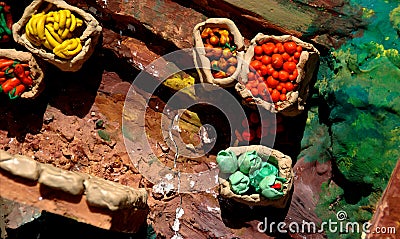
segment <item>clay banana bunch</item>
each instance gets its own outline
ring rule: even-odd
[[[68,10],[60,10],[58,11],[52,11],[45,14],[44,12],[33,15],[26,25],[25,31],[26,37],[33,45],[38,46],[42,45],[48,49],[53,51],[54,54],[59,57],[65,59],[69,59],[75,56],[83,49],[79,38],[73,38],[73,34],[75,30],[83,25],[83,21],[75,16],[75,15]]]

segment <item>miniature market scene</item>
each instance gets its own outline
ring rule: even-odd
[[[133,239],[268,239],[276,238],[349,239],[400,238],[400,122],[400,2],[395,0],[348,0],[326,1],[308,0],[222,1],[144,0],[0,0],[0,239],[94,238]]]

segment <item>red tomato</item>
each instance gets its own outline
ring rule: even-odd
[[[261,71],[261,75],[263,76],[267,74],[268,72],[268,67],[265,65],[261,65],[260,69]]]
[[[272,78],[273,76],[276,80],[279,76],[279,72],[274,70],[273,74],[272,72]]]
[[[253,88],[258,86],[258,81],[256,80],[252,80],[254,81],[250,81],[249,83],[252,88],[253,86]]]
[[[288,91],[292,91],[294,88],[293,84],[290,82],[286,82],[285,85],[285,89]]]
[[[271,66],[273,65],[269,64],[267,65],[268,69],[268,73],[267,71],[268,75],[272,75],[275,71],[275,69]]]
[[[296,68],[296,64],[293,62],[285,62],[283,65],[283,70],[288,71],[286,72],[292,73]]]
[[[272,88],[275,88],[279,83],[279,81],[275,79],[271,76],[270,75],[267,79],[267,85]]]
[[[293,56],[295,59],[299,59],[301,54],[302,53],[296,52],[295,52]]]
[[[282,67],[283,63],[283,59],[281,55],[279,54],[273,54],[271,60],[272,58],[272,64],[271,62],[272,66],[276,69],[280,69],[278,68]]]
[[[277,49],[278,47],[278,52],[282,54],[283,53],[285,52],[285,49],[282,43],[280,43],[280,42],[276,44]]]
[[[263,48],[260,46],[255,46],[254,49],[254,53],[257,55],[261,55],[263,52]]]
[[[284,126],[282,124],[278,124],[276,128],[276,133],[280,133],[284,131]]]
[[[281,91],[283,89],[282,85],[279,85],[275,88],[279,91]]]
[[[270,94],[273,92],[273,89],[270,87],[269,86],[268,91]]]
[[[246,86],[247,89],[250,90],[251,90],[252,87],[250,83],[247,83]]]
[[[254,72],[250,72],[246,75],[248,76],[248,80],[250,81],[255,80],[255,76]]]
[[[281,92],[282,94],[286,94],[287,93],[287,89],[286,88],[282,88]]]
[[[261,60],[264,65],[267,65],[271,63],[271,57],[266,55],[263,55]]]
[[[280,100],[283,101],[287,100],[286,99],[286,95],[285,94],[281,94],[280,96]]]
[[[280,98],[280,94],[278,90],[275,89],[272,91],[271,98],[273,102],[278,102]]]
[[[264,77],[262,76],[260,76],[257,78],[258,82],[264,82]]]
[[[250,121],[250,124],[257,124],[259,122],[259,118],[257,114],[258,113],[252,112],[249,117]]]
[[[297,52],[301,53],[302,51],[302,47],[301,46],[297,46],[296,51],[297,49]]]
[[[251,60],[250,66],[250,70],[251,68],[256,71],[257,70],[259,69],[262,64],[261,62],[257,60],[253,60],[252,62]]]
[[[249,130],[251,131],[246,130],[242,132],[242,136],[245,141],[252,141],[254,138],[255,134],[254,130]]]
[[[258,77],[262,76],[262,74],[261,70],[257,70],[256,73],[256,77]]]
[[[279,79],[282,81],[287,81],[289,78],[289,73],[286,71],[283,70],[279,71]]]
[[[281,54],[284,61],[288,61],[288,60],[290,57],[290,55],[286,52],[285,52]]]
[[[254,59],[257,60],[261,61],[263,56],[261,55],[256,55],[255,54]]]
[[[262,46],[264,53],[268,55],[272,55],[275,47],[275,44],[270,42],[268,43],[262,45]]]
[[[291,41],[289,42],[285,42],[283,45],[286,52],[291,55],[296,52],[297,48],[297,44],[295,42]]]

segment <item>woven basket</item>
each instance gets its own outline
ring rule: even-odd
[[[93,16],[78,8],[70,5],[63,1],[59,0],[34,0],[25,10],[23,15],[19,21],[13,25],[13,37],[16,42],[26,47],[31,52],[62,70],[74,72],[79,70],[84,62],[90,57],[98,40],[101,33],[102,29],[97,20]],[[32,15],[45,10],[49,11],[55,9],[68,9],[75,15],[82,19],[86,27],[82,34],[79,37],[82,43],[82,50],[74,57],[68,60],[59,58],[52,52],[43,47],[38,47],[34,45],[26,38],[25,31],[25,26],[32,16]]]
[[[236,26],[230,19],[224,18],[210,18],[205,21],[200,23],[195,26],[193,31],[194,45],[195,47],[193,55],[195,65],[200,77],[200,81],[203,83],[208,83],[220,86],[221,87],[231,87],[235,85],[239,76],[241,69],[243,59],[244,55],[244,39]],[[210,61],[206,55],[206,53],[201,35],[202,30],[207,27],[213,28],[217,27],[226,29],[232,34],[234,38],[234,42],[237,47],[237,57],[236,55],[238,61],[237,65],[236,70],[231,76],[224,78],[214,78],[211,72],[211,66]]]
[[[227,180],[220,178],[220,195],[223,197],[232,199],[238,202],[246,204],[252,206],[271,206],[279,208],[284,208],[286,205],[290,196],[290,194],[293,182],[293,178],[292,161],[290,157],[276,150],[260,145],[250,145],[252,146],[247,146],[231,147],[226,150],[231,151],[238,156],[246,152],[255,150],[260,157],[264,160],[266,160],[271,156],[276,158],[277,162],[266,161],[278,167],[279,173],[279,177],[284,177],[287,181],[282,184],[283,190],[284,195],[280,198],[275,200],[268,199],[257,193],[249,195],[238,195],[234,193],[231,189],[230,184]]]
[[[253,99],[251,100],[244,100],[243,103],[254,108],[257,104],[258,105],[272,112],[279,112],[287,116],[295,116],[301,113],[304,109],[309,92],[314,76],[318,69],[319,61],[319,51],[311,44],[302,41],[294,36],[288,35],[278,36],[266,35],[259,33],[251,40],[251,44],[247,50],[245,55],[240,77],[239,83],[236,84],[235,89],[240,94],[243,99]],[[258,97],[254,97],[251,93],[245,86],[248,80],[247,75],[249,72],[249,66],[254,54],[254,47],[258,44],[256,43],[262,44],[265,42],[283,43],[289,41],[294,41],[297,45],[302,46],[303,50],[297,64],[298,76],[295,82],[299,85],[298,89],[287,93],[285,101],[280,101],[275,104],[274,103],[265,101]]]
[[[13,49],[0,49],[0,57],[5,57],[13,60],[17,60],[24,63],[28,63],[30,68],[33,83],[29,91],[24,92],[21,96],[21,98],[30,99],[36,98],[43,90],[45,86],[43,81],[44,75],[42,68],[39,65],[36,60],[31,53],[27,52],[17,51]]]

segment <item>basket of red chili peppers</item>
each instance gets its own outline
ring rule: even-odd
[[[43,80],[44,74],[42,70],[31,53],[18,51],[11,49],[0,49],[0,94],[6,94],[10,99],[23,98],[34,98],[40,94],[43,89],[44,85]]]
[[[319,62],[319,51],[311,44],[302,41],[294,36],[288,35],[278,36],[266,35],[259,33],[252,39],[251,44],[247,50],[244,59],[244,64],[242,68],[240,80],[236,87],[237,90],[244,100],[244,103],[250,106],[259,105],[273,112],[279,112],[287,116],[294,116],[299,114],[304,110],[304,106],[309,93],[309,89],[315,79]]]
[[[12,35],[12,26],[13,22],[12,20],[12,16],[10,12],[10,6],[3,2],[0,2],[0,42],[7,42],[11,39]]]

